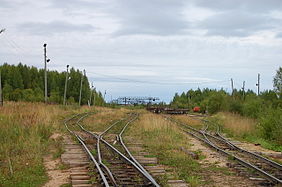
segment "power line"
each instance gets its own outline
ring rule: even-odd
[[[100,76],[104,77],[104,79],[95,78],[95,80],[105,81],[122,82],[142,83],[146,84],[150,84],[167,85],[172,85],[179,84],[177,85],[190,84],[203,84],[214,83],[227,82],[226,80],[213,80],[209,81],[193,82],[179,82],[181,81],[176,82],[172,82],[166,81],[167,82],[154,81],[140,80],[132,79],[122,78],[114,76],[107,75],[96,73],[94,74]],[[118,81],[119,80],[121,81]]]

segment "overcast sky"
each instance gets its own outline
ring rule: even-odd
[[[120,96],[156,96],[165,101],[170,101],[175,93],[185,91],[191,88],[223,88],[230,92],[230,77],[235,80],[235,88],[240,89],[244,80],[246,81],[246,88],[256,90],[257,73],[261,73],[261,89],[272,89],[272,80],[276,71],[282,64],[282,0],[144,0],[23,0],[0,0],[0,28],[6,28],[5,32],[0,34],[0,64],[6,62],[14,64],[20,62],[38,67],[43,69],[43,44],[47,42],[47,54],[51,61],[48,65],[49,69],[61,71],[65,71],[67,64],[81,70],[85,69],[90,80],[99,91],[107,90],[106,100]]]

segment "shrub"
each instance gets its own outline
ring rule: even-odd
[[[243,114],[243,105],[240,101],[232,99],[231,100],[229,106],[229,111],[233,113],[242,114]]]
[[[219,111],[223,111],[226,110],[227,106],[226,97],[227,96],[222,93],[216,93],[212,95],[208,100],[208,104],[207,108],[209,113],[213,114]]]
[[[261,99],[254,97],[249,98],[251,97],[247,98],[243,106],[242,111],[244,116],[249,116],[247,117],[255,118],[255,119],[259,117],[259,115],[262,110],[262,108],[263,104]]]
[[[259,122],[260,131],[261,131],[263,137],[268,140],[272,140],[281,145],[282,145],[282,109],[277,109],[275,110],[270,108],[260,117]]]

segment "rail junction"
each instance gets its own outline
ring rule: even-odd
[[[227,157],[235,161],[239,166],[235,166],[241,170],[245,170],[244,173],[251,178],[258,179],[261,185],[266,186],[282,185],[282,165],[263,156],[246,150],[238,147],[226,138],[220,133],[220,127],[216,124],[204,119],[199,119],[197,116],[199,115],[193,115],[189,117],[195,117],[195,118],[203,121],[205,125],[201,130],[196,129],[184,123],[178,121],[169,116],[165,116],[166,118],[179,125],[182,130],[186,133],[196,138],[222,154]],[[209,129],[212,125],[215,126],[216,131],[209,131]],[[248,168],[247,170],[244,168]]]
[[[160,186],[155,180],[149,173],[132,155],[124,143],[122,136],[129,124],[138,118],[138,114],[134,113],[128,114],[128,116],[115,122],[106,129],[101,133],[97,133],[91,132],[87,130],[82,126],[81,121],[92,113],[84,113],[80,114],[77,114],[64,121],[65,126],[67,129],[76,139],[81,145],[91,161],[91,162],[94,167],[95,171],[98,175],[95,180],[102,186]]]

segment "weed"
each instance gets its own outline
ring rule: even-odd
[[[192,176],[197,176],[197,173],[202,170],[197,161],[194,160],[181,151],[179,151],[179,147],[183,147],[189,149],[188,138],[178,129],[176,125],[168,120],[166,120],[161,116],[145,112],[141,112],[143,113],[137,121],[129,127],[128,133],[133,136],[138,140],[143,140],[143,144],[147,151],[151,153],[150,155],[155,156],[158,158],[160,164],[166,165],[172,167],[172,174],[175,176],[185,180],[187,182],[194,185],[200,183],[197,179],[201,177],[188,178]],[[163,182],[164,178],[159,181]]]
[[[57,142],[49,138],[55,131],[60,131],[65,129],[60,120],[65,116],[75,112],[71,109],[63,110],[60,106],[54,105],[46,105],[42,103],[7,102],[4,107],[0,107],[0,162],[1,166],[0,173],[0,186],[26,186],[30,187],[35,186],[39,186],[46,182],[48,179],[43,163],[43,156],[50,153],[50,149],[57,147],[58,149],[53,153],[55,157],[59,157],[63,150],[60,147],[61,141]],[[82,108],[78,110],[84,110],[83,106]]]

